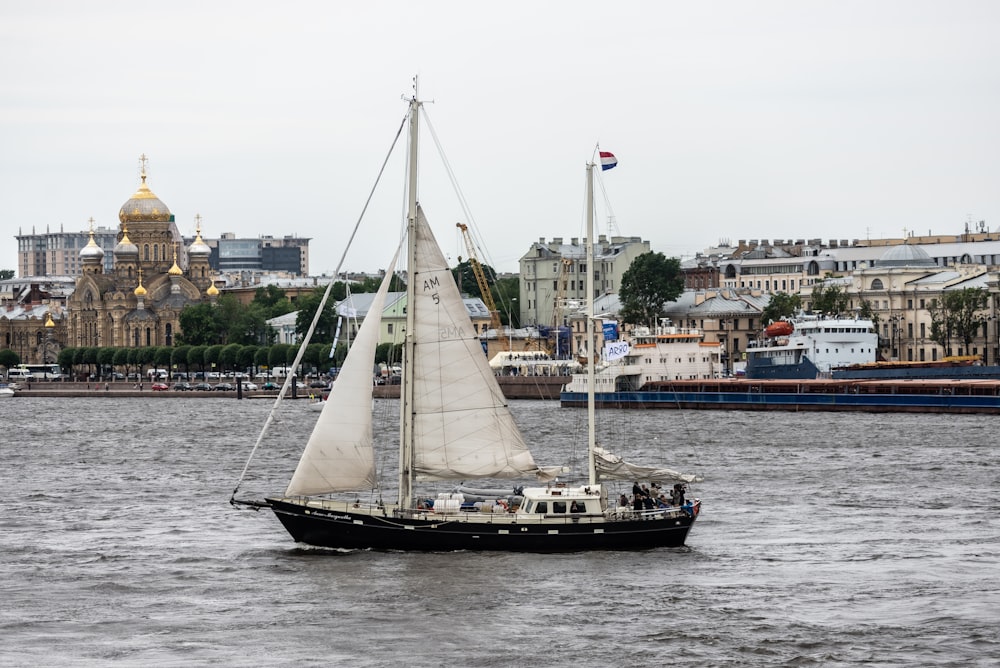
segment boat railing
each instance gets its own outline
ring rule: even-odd
[[[688,516],[689,512],[684,507],[676,506],[672,506],[664,508],[659,508],[638,510],[625,506],[620,506],[609,510],[607,514],[612,517],[618,519],[653,519],[672,518]],[[693,507],[700,506],[700,502]]]

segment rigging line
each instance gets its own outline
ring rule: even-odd
[[[458,199],[460,207],[469,224],[469,231],[475,237],[474,242],[480,254],[495,273],[495,264],[488,252],[484,252],[485,245],[483,241],[476,222],[466,199],[434,128],[425,109],[421,107],[426,126],[438,152],[440,158]],[[495,274],[492,278],[496,280]]]
[[[312,322],[293,362],[292,369],[297,369],[320,318],[337,277],[339,276],[348,252],[356,235],[392,154],[405,127],[409,115],[409,111],[404,116],[379,171],[375,181],[352,231],[339,261],[333,277],[327,286]],[[243,482],[255,455],[275,418],[275,414],[289,387],[294,375],[289,374],[283,384],[238,479],[230,500],[231,505],[236,503],[235,496]]]

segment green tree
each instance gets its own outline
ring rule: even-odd
[[[452,273],[462,294],[466,294],[472,297],[484,298],[476,277],[474,267],[472,261],[460,261],[458,265],[452,269]],[[488,288],[492,289],[496,282],[496,271],[489,265],[480,263],[486,283]]]
[[[356,293],[372,293],[377,292],[383,277],[366,277],[363,281],[351,284],[350,291]],[[398,274],[394,274],[390,280],[389,289],[390,292],[401,292],[406,290],[406,283],[400,278]]]
[[[320,367],[321,354],[325,351],[329,350],[331,344],[312,343],[307,346],[302,360],[303,366],[307,369],[312,369],[314,373],[319,371]]]
[[[168,373],[172,373],[172,356],[173,348],[168,346],[159,346],[154,348],[154,356],[153,363],[156,368],[163,368],[168,370]]]
[[[11,279],[15,277],[15,271],[8,269],[0,270],[0,280],[7,280]]]
[[[801,308],[801,297],[797,294],[791,295],[783,292],[779,292],[772,295],[768,304],[761,312],[761,320],[765,325],[771,322],[775,322],[789,318],[798,312]]]
[[[337,344],[333,359],[333,365],[338,367],[342,366],[347,354],[348,348],[347,344],[344,341]]]
[[[140,370],[144,373],[150,367],[155,367],[156,351],[156,347],[142,347],[136,349],[137,360],[140,366]]]
[[[188,358],[187,356],[189,370],[192,366],[193,367],[203,374],[205,369],[206,362],[205,355],[208,346],[200,345],[197,346],[191,346],[188,351]]]
[[[6,349],[0,349],[0,367],[7,369],[14,367],[21,363],[20,358],[13,350],[5,348]],[[58,363],[62,364],[61,358]]]
[[[218,332],[216,318],[212,305],[208,303],[199,303],[186,306],[180,313],[179,320],[181,331],[176,338],[178,344],[196,346],[211,345],[218,341]]]
[[[304,338],[320,305],[325,289],[318,288],[307,296],[301,297],[298,301],[299,310],[296,319],[296,333],[300,341]],[[326,302],[321,316],[312,335],[311,342],[332,342],[335,333],[338,316],[334,300],[330,299]]]
[[[944,348],[946,355],[951,355],[951,340],[954,333],[954,323],[943,299],[934,298],[929,303],[927,309],[931,317],[931,325],[930,338],[936,343]]]
[[[128,348],[116,348],[113,360],[113,366],[127,377],[129,373],[128,362]]]
[[[684,280],[680,270],[680,261],[676,258],[667,258],[662,253],[651,252],[637,256],[623,275],[619,292],[622,307],[621,316],[624,321],[631,324],[646,324],[655,327],[657,318],[663,313],[663,308],[666,303],[673,301],[683,292]]]
[[[261,346],[256,351],[254,357],[254,364],[258,369],[262,369],[266,367],[269,372],[270,366],[269,364],[270,346]],[[266,374],[270,376],[270,373]]]
[[[80,363],[87,365],[89,374],[96,374],[96,370],[95,367],[98,362],[99,347],[87,347],[81,349],[81,358]]]
[[[128,348],[127,359],[129,367],[134,368],[137,373],[141,373],[141,361],[139,348]]]
[[[941,299],[932,299],[928,308],[931,317],[931,339],[943,347],[948,355],[952,354],[952,338],[961,341],[967,354],[975,337],[986,322],[986,316],[983,312],[988,303],[988,293],[982,288],[963,288],[965,289],[944,292]]]
[[[389,363],[391,358],[392,344],[387,342],[385,343],[381,343],[376,347],[375,360],[376,363]]]
[[[259,346],[253,345],[245,345],[240,348],[237,358],[237,363],[240,369],[244,370],[248,369],[250,374],[253,375],[257,372],[256,365],[256,356]]]
[[[500,278],[495,281],[491,288],[494,300],[499,312],[501,323],[516,328],[520,328],[520,315],[518,301],[520,287],[518,277],[509,277],[507,278]]]
[[[209,346],[205,349],[204,356],[206,368],[207,368],[211,371],[220,372],[223,370],[220,363],[221,353],[224,347],[224,346],[218,344]]]
[[[230,344],[223,347],[220,353],[219,362],[224,370],[235,371],[237,367],[238,356],[242,346],[238,344]]]
[[[243,345],[251,345],[268,344],[274,341],[275,332],[266,322],[269,318],[289,312],[293,309],[280,313],[270,315],[264,307],[258,304],[252,303],[240,311],[228,328],[226,339],[231,343]]]
[[[183,345],[172,348],[171,359],[171,368],[181,369],[181,367],[189,380],[190,378],[190,366],[188,360],[191,347],[192,346]]]
[[[281,311],[284,305],[292,306],[285,292],[275,285],[268,285],[263,287],[258,288],[255,292],[253,303],[257,304],[269,312],[275,312],[274,315],[280,315],[288,312],[292,309]]]
[[[816,284],[813,289],[811,297],[811,312],[816,313],[821,313],[833,316],[841,314],[847,310],[849,298],[846,292],[836,285],[830,285]]]
[[[267,360],[269,368],[287,366],[288,350],[293,347],[288,344],[275,344],[268,349],[268,356]]]
[[[868,299],[862,299],[859,311],[859,317],[865,319],[871,320],[877,332],[878,326],[880,319],[878,314],[874,309],[873,305]]]
[[[57,362],[62,369],[68,370],[71,377],[74,381],[76,378],[74,367],[74,361],[76,348],[65,348],[57,354]]]

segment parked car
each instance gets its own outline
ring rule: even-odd
[[[166,383],[156,382],[151,385],[151,389],[154,391],[164,391],[169,389],[169,387]]]
[[[212,391],[212,387],[209,383],[203,382],[202,383],[198,383],[193,386],[192,385],[192,389],[196,391]]]
[[[178,391],[189,391],[193,389],[192,385],[187,382],[178,382],[173,386],[173,390]]]
[[[329,381],[323,380],[315,380],[309,383],[309,388],[327,388],[329,384]]]
[[[261,387],[261,389],[266,390],[279,390],[279,386],[275,382],[269,381],[264,383]]]
[[[221,382],[216,385],[214,389],[217,391],[231,391],[235,390],[235,386],[231,383],[227,382]]]
[[[258,385],[252,382],[244,382],[243,385],[244,390],[249,391],[257,390],[258,389]]]

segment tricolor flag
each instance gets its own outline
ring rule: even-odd
[[[612,153],[605,151],[600,151],[599,154],[601,163],[602,171],[605,171],[615,167],[617,164],[617,159]]]

